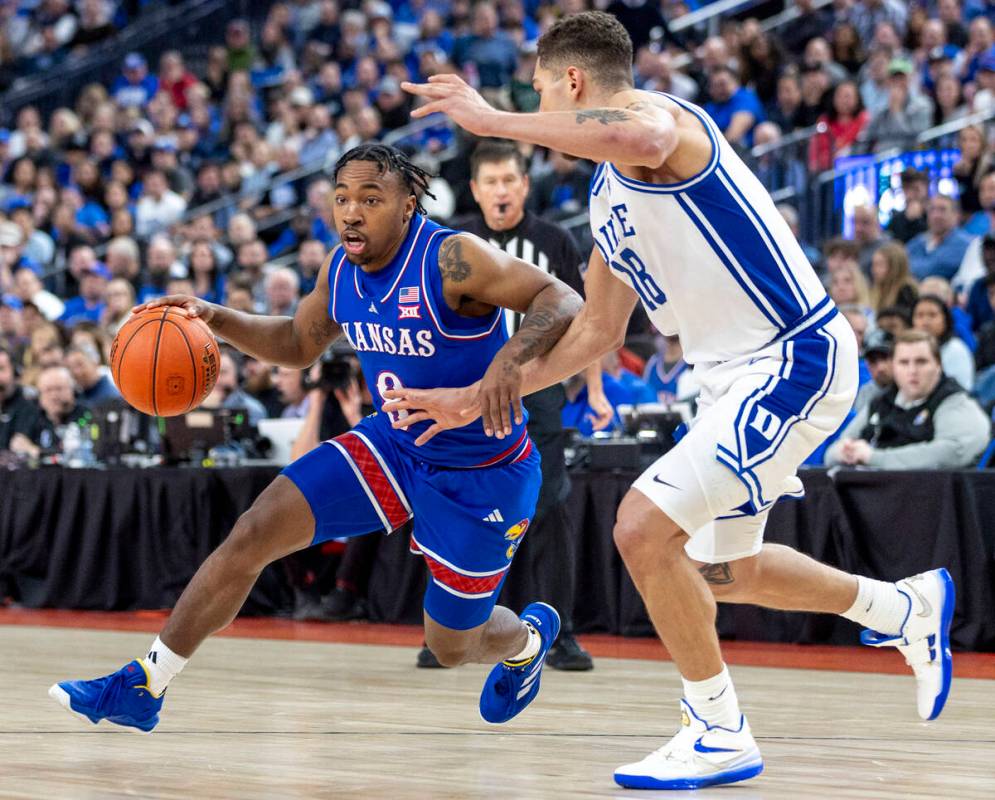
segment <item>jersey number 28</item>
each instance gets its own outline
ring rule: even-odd
[[[625,248],[618,254],[621,261],[613,260],[610,266],[617,271],[629,276],[632,286],[639,295],[646,308],[651,311],[662,305],[666,302],[666,296],[649,273],[644,263],[636,253],[630,248]]]

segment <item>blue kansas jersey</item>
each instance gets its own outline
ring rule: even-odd
[[[367,273],[349,261],[341,247],[334,252],[329,271],[330,296],[329,312],[357,353],[376,408],[386,419],[393,415],[383,414],[383,391],[404,386],[426,388],[467,386],[480,379],[507,338],[500,308],[480,319],[460,316],[446,305],[438,262],[439,244],[457,232],[440,226],[418,214],[412,219],[407,237],[392,262],[376,273]],[[420,448],[413,441],[431,424],[425,421],[406,430],[391,430],[400,448],[416,458],[442,467],[481,467],[509,463],[523,456],[531,446],[524,424],[515,425],[511,436],[500,440],[486,436],[480,419],[468,425],[440,433]]]

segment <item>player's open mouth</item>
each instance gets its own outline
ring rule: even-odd
[[[363,252],[366,246],[366,241],[364,237],[357,233],[350,231],[346,231],[342,237],[342,244],[347,253],[351,255],[357,255]]]

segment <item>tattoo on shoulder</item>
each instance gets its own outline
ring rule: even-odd
[[[309,330],[309,334],[315,344],[319,346],[324,346],[335,334],[337,327],[334,321],[327,317],[322,321],[316,320],[312,322]]]
[[[707,582],[716,585],[723,585],[732,583],[735,579],[728,563],[719,563],[715,564],[706,564],[699,568],[699,571]]]
[[[638,100],[626,106],[626,109],[632,110],[637,112],[641,112],[646,111],[652,108],[652,104],[646,101]]]
[[[607,125],[616,122],[623,122],[629,120],[629,116],[623,109],[591,109],[577,112],[575,117],[577,124],[582,124],[588,120],[595,120],[603,125]]]
[[[461,283],[469,277],[473,267],[463,254],[463,243],[460,236],[450,236],[440,245],[439,254],[439,264],[443,279],[455,283]]]

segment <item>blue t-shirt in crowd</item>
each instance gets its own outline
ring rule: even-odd
[[[713,119],[720,130],[725,131],[730,124],[734,115],[739,112],[750,112],[754,117],[754,122],[744,138],[744,143],[747,147],[752,146],[753,136],[753,130],[756,124],[765,120],[765,115],[762,104],[755,92],[745,87],[740,87],[727,102],[719,103],[711,101],[704,105],[704,109]]]
[[[991,230],[989,216],[986,211],[978,211],[971,215],[967,222],[963,225],[961,229],[972,236],[983,236]]]
[[[158,79],[152,75],[147,75],[137,84],[131,83],[125,76],[121,75],[113,83],[111,89],[111,95],[118,104],[127,107],[137,106],[143,107],[154,97],[158,90]]]
[[[100,404],[104,402],[117,399],[121,396],[118,390],[107,375],[102,375],[95,385],[87,389],[81,391],[78,398],[80,404],[86,407],[92,407]]]
[[[88,321],[99,323],[105,306],[102,301],[91,305],[81,296],[76,296],[65,301],[64,311],[59,321],[71,326],[81,321]]]
[[[990,321],[995,317],[988,299],[988,292],[984,278],[979,278],[971,287],[967,300],[966,311],[970,318],[972,330],[977,330],[984,324]]]
[[[604,393],[615,410],[620,405],[631,405],[656,402],[656,396],[646,383],[632,373],[622,370],[618,380],[606,373],[602,374]],[[573,401],[566,404],[563,409],[561,415],[564,427],[577,429],[582,436],[589,437],[594,433],[591,417],[594,413],[588,402],[588,391],[586,385]],[[616,410],[612,422],[603,430],[610,431],[620,428],[621,422]]]
[[[961,230],[952,230],[942,242],[931,250],[926,247],[932,236],[928,231],[917,235],[907,243],[907,251],[913,276],[920,281],[927,277],[936,276],[951,280],[958,271],[972,237]]]
[[[493,37],[485,38],[469,35],[456,40],[453,51],[453,59],[457,65],[461,67],[468,62],[472,62],[478,71],[480,88],[501,88],[509,84],[518,64],[517,46],[511,38],[502,32],[498,32]]]

